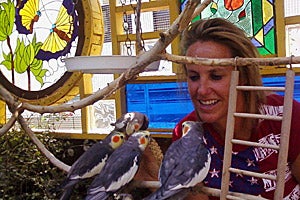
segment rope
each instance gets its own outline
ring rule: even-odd
[[[150,142],[150,146],[149,144],[150,149],[154,156],[156,160],[158,165],[160,165],[162,161],[163,157],[163,154],[161,149],[159,145],[155,140],[155,139],[152,138]]]

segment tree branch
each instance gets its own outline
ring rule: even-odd
[[[192,16],[192,19],[199,15],[212,1],[213,0],[206,0],[202,2],[195,10]]]
[[[244,66],[251,65],[255,64],[261,66],[273,66],[282,65],[295,64],[299,64],[300,62],[300,56],[294,57],[285,57],[263,58],[238,58],[240,57],[235,58],[213,59],[206,58],[190,57],[186,56],[174,55],[166,53],[164,53],[159,55],[162,60],[167,60],[175,63],[182,64],[193,64],[211,66]]]
[[[10,130],[15,123],[17,119],[17,116],[16,115],[12,115],[8,122],[0,129],[0,137],[2,136]]]
[[[47,158],[53,165],[66,172],[68,172],[70,168],[71,167],[62,162],[58,159],[49,151],[47,149],[44,145],[36,136],[29,127],[25,119],[24,119],[21,114],[18,118],[18,122],[19,122],[21,126],[25,131],[28,135],[32,141],[37,147]]]

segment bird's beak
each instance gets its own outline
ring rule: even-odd
[[[149,142],[152,142],[154,140],[150,135],[149,138]]]

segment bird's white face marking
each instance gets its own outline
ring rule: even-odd
[[[182,137],[183,137],[188,134],[189,131],[191,127],[190,123],[187,121],[183,123],[182,126]]]
[[[116,132],[111,138],[111,140],[110,144],[113,149],[115,149],[121,146],[125,140],[125,136],[124,134],[120,132]]]
[[[150,132],[148,131],[139,131],[141,132],[137,132],[143,134],[139,137],[138,141],[139,143],[139,147],[143,152],[149,143],[150,141]]]
[[[131,112],[132,113],[126,113],[125,116],[126,120],[127,118],[126,132],[129,136],[130,135],[139,130],[139,127],[136,127],[136,124],[138,124],[138,120],[136,119],[135,118],[135,113]]]
[[[134,113],[132,112],[128,112],[130,113],[126,113],[124,117],[125,119],[129,119],[130,121],[133,120],[134,117]]]

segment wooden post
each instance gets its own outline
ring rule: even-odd
[[[276,188],[275,192],[274,197],[275,200],[279,200],[283,199],[285,182],[285,178],[287,165],[287,160],[289,145],[290,128],[291,124],[292,110],[293,99],[294,85],[294,80],[295,72],[292,70],[287,70],[286,75],[286,88],[284,97],[283,116],[280,139],[280,149],[278,157],[277,172]]]
[[[232,141],[234,134],[234,129],[235,123],[234,114],[236,111],[237,93],[236,86],[238,85],[239,77],[239,71],[233,71],[231,75],[230,89],[229,96],[229,100],[228,111],[226,129],[225,141],[225,145],[223,161],[222,179],[221,186],[221,192],[220,199],[222,200],[226,200],[226,197],[228,193],[229,189],[230,174],[229,169],[231,165],[232,155]]]

